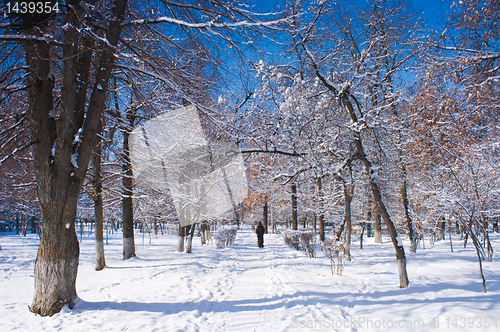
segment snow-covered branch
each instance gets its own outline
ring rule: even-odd
[[[126,22],[123,23],[123,26],[140,25],[160,24],[165,23],[172,24],[192,29],[206,29],[215,28],[219,29],[232,28],[237,28],[241,27],[243,28],[258,27],[262,28],[263,27],[272,29],[281,24],[289,24],[291,17],[281,19],[266,21],[255,21],[253,22],[245,20],[234,22],[217,22],[214,20],[208,22],[196,23],[189,22],[182,20],[166,16],[150,19],[139,19]]]

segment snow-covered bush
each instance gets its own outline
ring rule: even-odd
[[[310,231],[294,230],[286,230],[281,233],[283,237],[286,244],[296,250],[303,251],[307,253],[309,257],[314,258],[315,256],[315,238],[314,233]]]
[[[330,264],[332,274],[342,275],[343,270],[344,266],[344,242],[338,242],[331,239],[325,239],[325,240],[322,246],[323,250],[327,256],[330,260],[331,266]]]
[[[218,249],[221,249],[232,244],[235,241],[237,233],[238,228],[235,226],[232,226],[228,227],[220,228],[217,232],[216,236],[215,237],[216,241],[216,245]]]

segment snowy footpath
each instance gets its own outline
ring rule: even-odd
[[[54,317],[39,317],[27,311],[33,295],[33,272],[38,242],[36,235],[22,236],[11,234],[0,237],[0,331],[274,331],[500,331],[500,257],[496,253],[492,263],[483,263],[488,292],[483,294],[476,253],[472,247],[464,248],[458,238],[454,239],[454,253],[450,252],[449,240],[441,241],[410,254],[406,242],[410,286],[406,289],[400,289],[392,244],[386,240],[383,244],[374,244],[372,238],[365,239],[363,251],[359,249],[359,243],[352,244],[352,262],[347,262],[342,276],[331,274],[328,260],[317,245],[317,257],[312,259],[286,246],[280,235],[266,234],[264,250],[257,247],[255,235],[246,224],[239,232],[235,244],[223,249],[216,249],[215,244],[201,247],[199,238],[194,239],[193,254],[175,252],[176,237],[166,235],[150,236],[136,233],[136,258],[123,262],[120,234],[110,235],[109,244],[105,245],[107,268],[99,272],[94,271],[94,246],[92,237],[83,236],[77,285],[79,300],[72,310],[66,307]],[[499,234],[491,234],[495,249],[500,250]]]

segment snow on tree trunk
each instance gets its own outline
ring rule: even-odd
[[[74,208],[67,205],[63,205],[56,209],[48,209],[42,206],[42,219],[43,227],[40,244],[35,265],[35,288],[33,301],[29,310],[42,316],[51,316],[59,312],[64,305],[68,305],[71,309],[75,302],[77,295],[75,286],[79,260],[79,245],[75,230],[74,224],[76,217],[76,201],[74,195],[71,199],[75,201]],[[55,197],[45,197],[50,201]]]

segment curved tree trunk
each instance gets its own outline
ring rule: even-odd
[[[406,258],[402,241],[399,238],[396,229],[384,204],[382,199],[378,185],[373,176],[373,172],[371,163],[366,156],[359,140],[357,140],[359,157],[364,164],[370,180],[370,185],[374,199],[378,206],[382,218],[388,230],[395,249],[398,266],[400,282],[400,288],[405,288],[409,286],[409,281],[406,266]]]
[[[399,239],[396,229],[386,209],[382,199],[378,185],[375,180],[371,162],[368,158],[366,154],[362,143],[361,132],[354,132],[355,137],[353,142],[356,148],[358,158],[364,165],[369,178],[369,182],[373,197],[379,208],[382,217],[389,231],[395,250],[398,263],[400,282],[400,288],[407,288],[409,284],[406,267],[406,259],[402,243]],[[353,124],[358,124],[357,116],[352,103],[351,102],[351,97],[355,102],[357,107],[360,108],[360,105],[354,97],[345,91],[338,91],[335,87],[328,83],[326,79],[319,73],[319,68],[311,56],[312,65],[316,73],[316,75],[325,87],[338,96],[348,112]]]
[[[369,179],[370,186],[374,200],[377,205],[382,218],[388,230],[395,249],[396,257],[398,264],[400,283],[400,288],[405,288],[409,286],[409,281],[406,266],[406,258],[402,241],[399,238],[395,227],[386,208],[381,195],[380,190],[374,176],[374,172],[372,168],[372,164],[365,152],[362,142],[361,134],[357,132],[354,141],[357,152],[357,156],[364,165]],[[353,123],[358,123],[357,118],[352,105],[347,94],[342,94],[342,100],[350,115]]]

